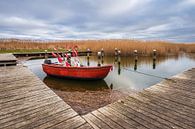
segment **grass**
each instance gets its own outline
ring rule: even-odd
[[[183,43],[179,44],[169,42],[161,41],[149,41],[129,40],[79,40],[51,41],[39,41],[29,40],[9,39],[1,39],[0,42],[0,53],[11,52],[44,52],[45,49],[49,50],[47,51],[52,51],[54,47],[63,50],[67,49],[76,45],[79,46],[79,51],[84,51],[88,48],[94,52],[97,52],[101,50],[101,48],[104,48],[105,53],[108,54],[112,54],[114,53],[114,49],[117,48],[121,50],[123,56],[124,55],[131,55],[135,49],[138,50],[138,54],[144,55],[148,55],[152,54],[152,49],[156,49],[158,54],[160,55],[173,54],[178,54],[179,52],[194,53],[195,53],[195,45],[194,43],[188,44]]]

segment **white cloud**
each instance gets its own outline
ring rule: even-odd
[[[2,26],[17,27],[27,27],[31,28],[36,27],[47,27],[47,26],[43,21],[35,19],[27,18],[29,19],[25,18],[13,16],[11,17],[4,16],[0,16],[0,25]]]
[[[105,16],[105,15],[109,17],[115,16],[123,14],[131,14],[139,11],[143,9],[146,4],[150,2],[152,0],[143,0],[145,1],[141,0],[114,0],[116,1],[110,0],[106,0],[108,1],[103,1],[102,3],[97,6],[98,11],[99,15],[101,15]]]
[[[194,6],[195,0],[175,0],[171,1],[157,0],[105,0],[92,0],[67,1],[37,0],[32,1],[28,0],[22,2],[19,0],[2,0],[0,3],[0,37],[10,37],[29,38],[52,39],[106,39],[113,38],[111,39],[125,38],[148,39],[156,39],[167,40],[172,39],[176,41],[184,40],[182,41],[195,41],[194,35],[195,31],[195,17],[193,17],[195,10]]]
[[[195,0],[185,0],[183,1],[189,4],[194,4],[195,6]]]

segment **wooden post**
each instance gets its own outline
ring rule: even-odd
[[[135,72],[137,69],[137,61],[135,59],[134,70]]]
[[[103,65],[104,61],[104,49],[102,47],[101,52],[101,62]]]
[[[114,57],[115,55],[115,62],[117,62],[118,58],[118,50],[119,49],[115,48]]]
[[[111,83],[110,88],[112,91],[113,87],[113,84]]]
[[[101,60],[101,52],[99,52],[97,53],[98,57],[98,66],[101,66],[101,62],[100,64]]]
[[[138,55],[137,50],[134,50],[134,56],[136,63],[138,59]]]
[[[153,69],[157,68],[156,67],[156,59],[153,59]]]
[[[155,49],[153,49],[153,69],[157,68],[156,67],[156,56],[157,54]]]
[[[139,51],[135,50],[134,51],[134,55],[135,61],[134,68],[135,72],[137,69],[137,65],[138,57],[138,53],[137,52]]]
[[[153,49],[153,59],[157,60],[156,59],[156,54],[157,56],[156,49]]]
[[[115,56],[118,56],[118,50],[119,49],[115,48]]]
[[[101,56],[103,59],[104,55],[104,49],[102,47],[101,52]]]
[[[117,57],[118,61],[119,66],[121,62],[121,52],[122,51],[118,50],[118,55]]]
[[[87,63],[88,67],[90,64],[89,60],[90,56],[90,49],[88,47],[87,52]]]
[[[49,59],[48,58],[47,50],[45,50],[45,60]]]

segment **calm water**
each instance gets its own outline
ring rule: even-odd
[[[34,72],[38,77],[42,79],[44,83],[48,86],[63,99],[75,109],[78,113],[83,114],[91,111],[115,101],[126,96],[128,94],[143,90],[144,89],[161,81],[163,79],[138,73],[136,71],[145,73],[150,74],[161,77],[170,77],[174,75],[184,71],[190,68],[195,67],[195,55],[183,55],[179,56],[160,57],[154,62],[151,57],[139,57],[136,65],[133,57],[121,57],[121,63],[120,68],[114,57],[104,57],[103,64],[113,64],[114,68],[104,80],[94,81],[71,80],[65,79],[61,79],[53,77],[48,77],[42,70],[41,64],[43,63],[44,59],[30,60],[23,63],[28,66],[28,68]],[[90,66],[97,66],[97,57],[90,57]],[[80,57],[82,64],[87,65],[87,57]],[[54,62],[58,61],[55,59],[50,59]],[[125,68],[130,70],[123,69]]]

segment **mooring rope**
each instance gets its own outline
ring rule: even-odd
[[[125,67],[121,67],[124,69],[128,71],[129,71],[141,74],[148,76],[159,78],[171,81],[174,81],[172,79],[165,77],[155,75],[146,73],[139,71],[132,70]]]

